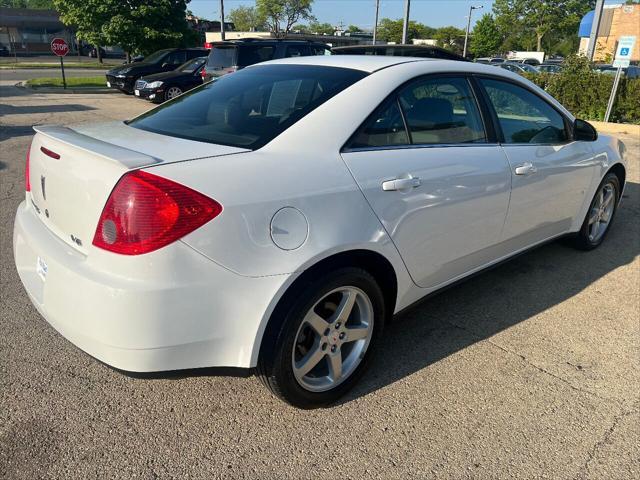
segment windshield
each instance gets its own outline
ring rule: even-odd
[[[327,100],[366,76],[365,72],[342,68],[302,65],[266,65],[245,69],[204,85],[138,117],[129,122],[130,126],[151,132],[199,141],[252,149],[260,148]]]
[[[231,67],[235,65],[235,60],[237,48],[234,46],[215,46],[212,50],[208,58],[207,67],[212,68],[227,68]]]
[[[146,63],[156,63],[166,55],[168,51],[170,50],[166,49],[164,50],[160,50],[155,52],[144,59],[145,64]]]
[[[179,67],[178,68],[179,71],[185,73],[193,73],[199,69],[206,61],[207,57],[199,57],[186,62]]]

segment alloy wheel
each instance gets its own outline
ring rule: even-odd
[[[601,188],[594,200],[591,206],[588,221],[588,235],[589,241],[595,243],[599,241],[608,229],[615,207],[616,187],[612,182],[606,182]]]
[[[297,381],[304,389],[314,392],[322,392],[335,388],[350,376],[357,368],[363,359],[372,337],[374,322],[374,310],[370,299],[363,291],[355,287],[345,286],[333,290],[321,298],[306,314],[297,332],[292,353],[293,372]]]
[[[166,98],[170,100],[182,94],[182,90],[180,88],[176,87],[171,87],[167,90],[166,94]]]

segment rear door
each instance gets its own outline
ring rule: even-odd
[[[486,96],[495,113],[501,131],[502,147],[510,164],[512,180],[512,192],[509,212],[504,231],[504,239],[509,241],[514,249],[520,249],[568,231],[573,220],[583,203],[585,195],[596,171],[596,164],[593,160],[592,148],[589,143],[572,140],[569,121],[544,99],[528,89],[510,82],[492,78],[480,78],[479,82],[486,92]]]
[[[391,96],[379,107],[353,136],[343,151],[343,157],[368,201],[398,248],[413,279],[421,287],[431,288],[450,281],[500,256],[498,244],[507,212],[510,188],[510,168],[503,151],[485,128],[476,99],[468,81],[464,76],[427,76],[415,80]]]

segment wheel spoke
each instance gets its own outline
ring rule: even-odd
[[[334,314],[335,321],[340,321],[346,323],[350,315],[356,300],[357,295],[353,290],[349,290],[344,292],[341,300]]]
[[[321,361],[325,354],[326,353],[321,350],[319,342],[315,342],[313,349],[308,352],[300,361],[295,363],[294,367],[298,375],[302,377],[308,373]]]
[[[342,375],[342,361],[341,352],[339,351],[334,354],[329,356],[329,362],[330,376],[334,382],[340,379]]]
[[[358,326],[360,327],[348,328],[346,330],[346,336],[344,342],[346,343],[355,341],[366,338],[368,334],[368,330],[369,330],[368,326]]]
[[[304,320],[308,324],[309,324],[318,335],[323,335],[325,331],[329,326],[328,322],[321,317],[312,310],[308,312],[308,313]]]
[[[603,203],[603,207],[608,207],[614,197],[614,195],[613,191],[609,190],[605,196],[604,199]]]
[[[599,212],[597,208],[593,208],[595,209],[592,209],[589,217],[588,224],[591,225],[597,222]]]

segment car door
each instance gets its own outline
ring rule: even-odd
[[[494,112],[500,131],[502,146],[511,167],[512,181],[511,201],[503,236],[504,240],[508,240],[512,248],[517,250],[567,232],[580,208],[597,168],[589,143],[572,140],[572,133],[568,120],[546,100],[524,87],[511,82],[492,78],[480,78],[479,81]]]
[[[504,153],[493,137],[491,128],[486,129],[469,81],[463,76],[425,76],[411,82],[392,95],[372,114],[352,137],[341,154],[363,193],[398,249],[414,281],[421,287],[429,288],[444,284],[500,256],[496,249],[508,209],[510,186],[510,169]]]

